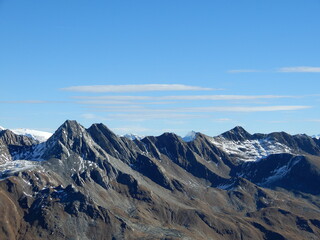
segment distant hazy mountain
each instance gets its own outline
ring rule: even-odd
[[[316,135],[314,135],[311,137],[318,139],[320,139],[320,134]]]
[[[68,120],[60,126],[48,140],[40,143],[26,134],[18,135],[9,130],[0,131],[0,202],[3,206],[0,210],[0,239],[177,239],[316,239],[320,239],[320,141],[306,135],[292,135],[282,132],[266,134],[251,134],[239,126],[216,137],[210,137],[201,133],[190,132],[184,139],[172,133],[165,133],[157,137],[151,136],[140,138],[133,136],[119,137],[102,124],[93,124],[88,130],[75,121]]]
[[[183,140],[186,142],[189,142],[195,140],[195,139],[197,135],[198,134],[194,131],[192,131],[188,133],[187,134],[184,138],[183,136]]]
[[[39,142],[43,142],[47,140],[47,139],[51,137],[52,133],[42,131],[27,129],[21,128],[19,129],[12,129],[13,132],[18,135],[22,135],[27,136],[39,141]]]
[[[145,136],[141,136],[136,134],[126,134],[122,136],[131,140],[140,140]]]

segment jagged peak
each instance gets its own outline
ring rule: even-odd
[[[159,139],[165,138],[169,138],[179,140],[179,141],[183,139],[182,138],[174,133],[172,132],[166,132],[161,135],[156,138],[160,138]]]
[[[86,129],[75,120],[66,120],[58,129],[56,132],[60,130],[65,130],[73,132],[74,131],[82,131]]]
[[[242,141],[246,140],[251,139],[252,135],[248,132],[242,127],[241,126],[237,126],[232,129],[220,135],[227,139],[237,141]]]
[[[72,128],[77,127],[77,128],[79,127],[84,128],[75,120],[67,120],[59,127],[62,128]]]
[[[229,131],[232,131],[238,133],[246,133],[250,134],[241,126],[238,126],[234,127],[234,128]]]
[[[55,141],[58,139],[65,141],[66,141],[67,138],[74,138],[79,136],[83,134],[82,133],[86,131],[86,129],[76,121],[74,120],[66,120],[54,133],[48,140],[48,142]]]

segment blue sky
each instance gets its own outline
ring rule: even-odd
[[[320,44],[320,1],[281,0],[259,1],[254,0],[206,1],[171,0],[157,1],[144,0],[111,1],[57,0],[53,1],[33,0],[0,0],[0,113],[0,126],[8,128],[28,128],[47,131],[53,131],[67,119],[75,119],[86,127],[100,121],[118,134],[133,133],[144,135],[158,135],[166,131],[184,135],[191,130],[199,131],[209,135],[217,135],[240,124],[251,133],[262,132],[284,131],[292,133],[320,134]]]

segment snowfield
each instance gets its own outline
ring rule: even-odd
[[[140,140],[144,138],[144,136],[142,136],[135,134],[133,134],[129,133],[131,134],[127,134],[120,136],[123,137],[124,137],[130,140]]]
[[[250,140],[240,141],[233,141],[226,139],[221,136],[211,138],[211,142],[224,151],[229,154],[234,156],[238,156],[238,160],[247,161],[256,161],[266,157],[272,154],[287,153],[292,153],[291,149],[287,146],[269,139]]]
[[[37,166],[39,166],[39,162],[27,160],[16,160],[14,161],[9,161],[5,163],[0,165],[0,179],[6,178],[8,175],[27,170],[35,168]]]
[[[39,141],[40,142],[44,142],[52,136],[52,133],[41,131],[29,129],[23,128],[19,128],[17,129],[8,129],[10,130],[14,133],[18,135],[21,135],[26,136]]]

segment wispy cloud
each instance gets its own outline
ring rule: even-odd
[[[278,72],[288,72],[288,73],[292,72],[292,73],[296,72],[307,73],[307,72],[311,73],[315,73],[319,72],[320,74],[320,67],[301,66],[296,66],[298,67],[286,67],[280,68],[279,67]]]
[[[88,100],[86,101],[80,101],[76,102],[79,104],[90,105],[129,105],[133,104],[131,105],[137,104],[137,103],[129,101],[118,101],[102,100]]]
[[[270,112],[289,111],[294,111],[306,109],[311,108],[310,106],[268,106],[246,107],[201,107],[183,108],[161,109],[136,108],[136,109],[125,108],[119,109],[112,109],[108,108],[104,110],[104,109],[95,110],[91,109],[91,111],[98,112],[106,112],[107,114],[104,119],[115,120],[123,120],[137,122],[142,122],[155,119],[160,120],[165,120],[172,119],[176,120],[197,119],[211,118],[213,113],[223,112],[238,113]],[[229,122],[233,120],[226,118],[221,118],[219,119],[214,119],[214,121],[219,122]],[[92,116],[88,115],[90,117]]]
[[[268,123],[278,124],[279,123],[288,123],[288,121],[280,120],[276,120],[272,121],[268,121]]]
[[[306,109],[311,108],[311,106],[255,106],[253,107],[206,107],[194,109],[196,112],[196,110],[200,111],[219,112],[264,112],[283,111],[290,111]]]
[[[305,121],[309,122],[319,122],[320,124],[320,119],[310,119]]]
[[[174,102],[163,101],[153,102],[145,102],[127,101],[119,101],[101,100],[88,100],[84,101],[80,101],[76,102],[77,104],[90,105],[127,105],[161,105],[170,104],[174,104]]]
[[[23,100],[19,101],[0,101],[0,103],[13,104],[38,104],[47,103],[47,101],[35,100]]]
[[[154,114],[161,113],[159,114],[168,113],[192,113],[203,112],[207,113],[214,112],[261,112],[284,111],[291,111],[307,109],[312,108],[311,106],[224,106],[202,107],[188,107],[174,108],[158,109],[142,108],[144,107],[138,108],[132,108],[129,106],[121,108],[114,108],[106,107],[105,110],[102,106],[99,110],[96,110],[101,112],[105,111],[110,112],[124,112],[129,113],[131,112],[149,114]]]
[[[146,128],[139,126],[124,126],[122,127],[112,128],[112,130],[120,133],[121,134],[125,134],[129,133],[136,134],[143,134],[151,131],[151,129]]]
[[[223,123],[224,122],[229,122],[233,120],[229,118],[220,118],[212,120],[215,122]]]
[[[147,96],[126,96],[120,95],[122,96],[74,96],[71,98],[77,99],[94,100],[114,100],[127,101],[144,100],[148,100],[153,99],[153,97]]]
[[[82,114],[81,117],[85,119],[97,119],[98,118],[95,114],[89,113],[84,113],[86,114]]]
[[[271,70],[267,70],[249,69],[241,69],[229,70],[228,73],[248,73],[267,72],[271,72],[294,73],[319,73],[320,71],[320,67],[302,66],[295,66],[293,67],[282,67],[277,69]]]
[[[298,98],[298,96],[278,95],[183,95],[181,96],[176,95],[172,96],[162,96],[158,97],[148,96],[77,96],[73,98],[78,99],[84,99],[92,101],[91,103],[98,102],[96,103],[101,104],[105,101],[106,104],[112,103],[114,101],[119,101],[119,103],[115,102],[115,104],[124,104],[128,101],[144,101],[151,100],[155,101],[176,100],[188,100],[192,101],[197,100],[245,100],[268,99],[291,98]]]
[[[180,84],[143,84],[139,85],[102,85],[80,86],[73,86],[60,89],[64,91],[81,92],[89,92],[94,93],[111,92],[115,93],[126,92],[138,92],[161,91],[200,91],[217,90],[219,89],[205,88],[207,87],[192,86]]]
[[[142,122],[147,120],[156,119],[160,120],[158,119],[164,120],[173,119],[177,120],[177,119],[181,120],[190,119],[200,119],[207,118],[210,116],[201,114],[183,113],[176,113],[172,111],[161,111],[157,112],[153,111],[139,111],[141,112],[136,112],[110,113],[108,114],[108,118],[115,119],[126,119],[126,121],[140,121]]]
[[[232,73],[252,73],[259,72],[263,72],[262,70],[252,69],[233,69],[235,70],[230,70],[227,72]]]
[[[237,122],[237,115],[243,116],[247,113],[264,113],[274,112],[279,114],[313,108],[307,104],[301,104],[298,99],[309,97],[304,95],[300,96],[271,94],[265,95],[241,95],[211,94],[210,90],[222,90],[218,89],[178,84],[144,84],[140,85],[107,85],[77,86],[61,89],[72,92],[72,99],[72,103],[80,105],[84,111],[82,118],[88,120],[103,121],[114,122],[116,128],[118,123],[124,121],[129,122],[133,125],[128,128],[120,128],[114,129],[118,132],[149,132],[151,129],[140,129],[133,130],[133,127],[140,125],[144,127],[149,120],[162,122],[171,121],[182,121],[188,124],[198,119],[212,121],[218,124],[229,124]],[[73,92],[84,92],[84,94],[76,94]],[[159,91],[158,94],[153,94],[152,91]],[[182,92],[184,91],[202,91],[200,92]],[[165,91],[174,91],[169,93]]]
[[[11,101],[0,101],[0,104],[39,104],[56,103],[71,103],[68,101],[53,101],[37,100],[13,100]]]

